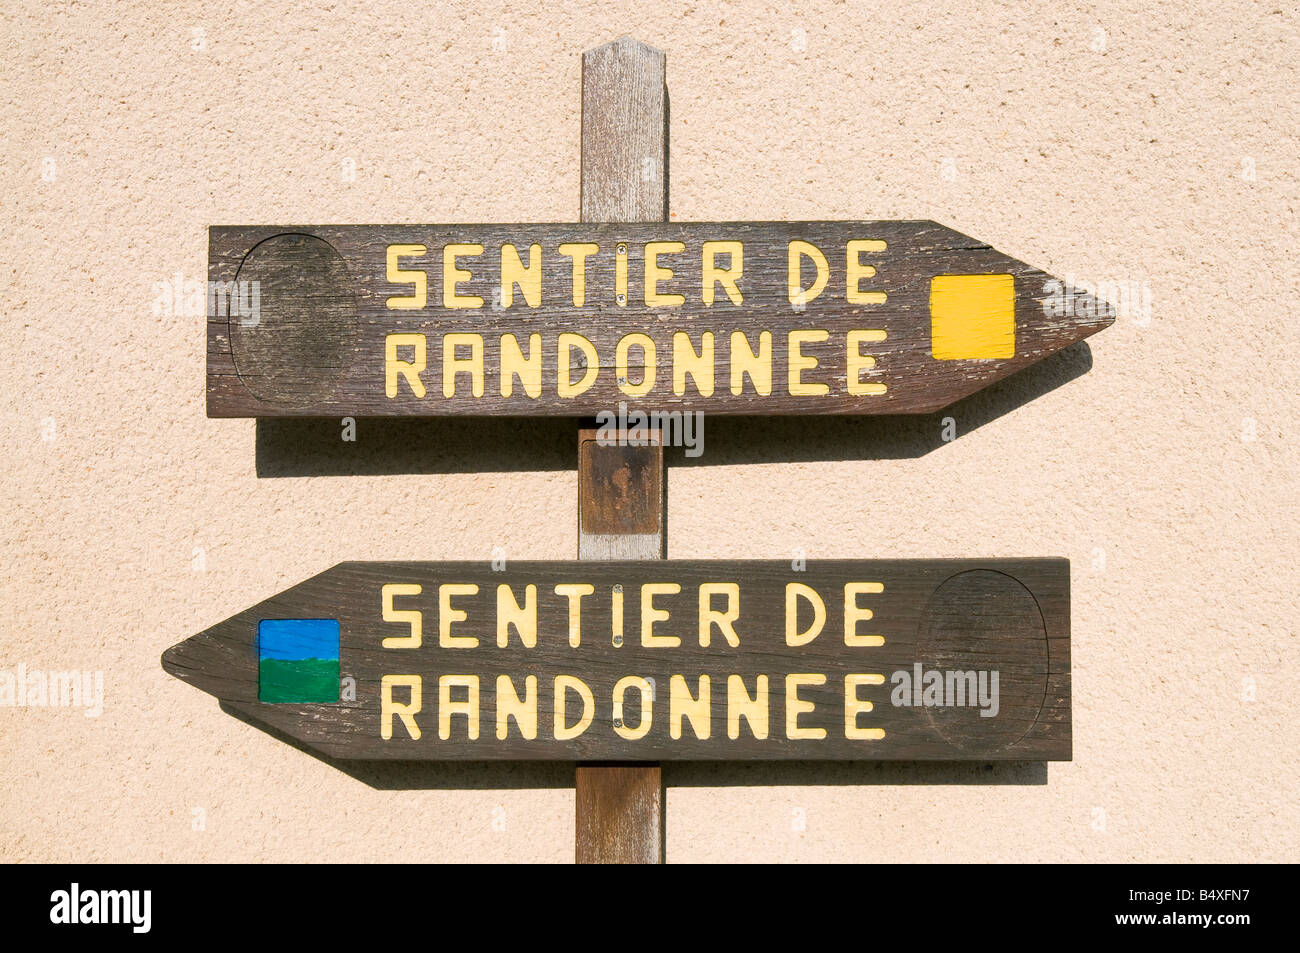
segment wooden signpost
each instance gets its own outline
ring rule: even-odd
[[[1068,565],[1064,560],[908,560],[900,561],[818,561],[798,570],[786,561],[679,561],[520,562],[499,573],[486,563],[343,563],[175,646],[162,659],[167,671],[323,754],[340,759],[660,761],[687,760],[1058,760],[1070,757]]]
[[[665,57],[662,52],[626,37],[585,52],[582,59],[581,218],[583,222],[660,222],[668,220],[668,119]],[[666,557],[666,472],[660,432],[650,441],[628,441],[622,430],[612,445],[595,430],[580,425],[578,436],[578,557],[583,560],[662,559]],[[661,767],[657,762],[613,763],[579,763],[575,770],[575,860],[579,863],[659,863],[664,859],[664,788]]]
[[[934,222],[656,223],[635,224],[225,227],[210,230],[210,276],[214,287],[234,289],[226,300],[249,300],[257,287],[258,314],[214,314],[209,323],[208,408],[210,416],[594,415],[621,403],[723,414],[891,414],[934,411],[1105,327],[1112,317],[1088,307],[1056,308],[1051,276]]]
[[[485,563],[343,563],[168,649],[163,667],[248,717],[333,758],[430,760],[556,759],[576,762],[576,856],[579,861],[660,861],[663,851],[661,762],[680,760],[1053,760],[1070,758],[1069,563],[1060,559],[766,562],[666,562],[663,430],[632,440],[591,427],[590,417],[625,413],[892,414],[936,411],[1111,324],[1111,309],[1023,262],[932,221],[668,223],[665,55],[626,37],[583,54],[581,224],[226,226],[210,228],[207,405],[211,417],[490,415],[579,417],[579,562],[512,562],[502,573]]]

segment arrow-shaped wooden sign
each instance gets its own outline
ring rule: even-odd
[[[795,760],[1069,760],[1071,748],[1068,561],[1057,559],[820,561],[796,569],[785,561],[519,562],[498,573],[487,563],[343,563],[170,648],[162,658],[168,672],[220,698],[227,706],[330,757],[361,759],[456,760],[537,759],[582,761]]]
[[[624,404],[643,410],[686,410],[730,414],[890,414],[934,411],[1104,328],[1114,320],[1109,306],[1014,258],[932,221],[211,227],[208,298],[208,414],[215,417],[461,415],[596,415]]]

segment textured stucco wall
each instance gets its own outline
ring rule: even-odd
[[[1074,762],[1047,767],[686,767],[666,772],[669,860],[1180,860],[1292,858],[1300,847],[1296,818],[1297,386],[1297,12],[1283,3],[760,3],[679,5],[609,2],[519,8],[487,3],[8,3],[0,13],[0,264],[6,282],[0,336],[3,568],[0,668],[103,672],[103,715],[53,708],[0,708],[0,858],[42,860],[570,860],[574,845],[569,767],[387,769],[353,778],[221,712],[213,699],[163,674],[163,648],[342,559],[486,558],[495,545],[517,558],[571,558],[577,550],[571,424],[426,426],[412,439],[362,421],[356,470],[286,450],[300,438],[204,417],[202,319],[152,313],[155,282],[204,276],[209,223],[576,220],[581,51],[627,32],[667,51],[671,107],[671,208],[678,219],[935,218],[1055,274],[1135,282],[1151,299],[1092,340],[1092,367],[1077,353],[954,408],[959,439],[941,444],[938,419],[740,425],[709,419],[703,460],[671,462],[668,545],[671,557],[1065,556],[1073,560]]]

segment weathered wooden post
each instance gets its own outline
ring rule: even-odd
[[[583,222],[654,222],[667,220],[667,97],[664,53],[627,36],[584,53],[582,67],[581,217]],[[598,444],[595,429],[585,425],[579,432],[578,559],[665,559],[666,489],[663,446],[657,438],[650,447]],[[579,765],[576,772],[576,860],[580,863],[625,862],[657,863],[663,861],[663,784],[659,764],[638,765]]]

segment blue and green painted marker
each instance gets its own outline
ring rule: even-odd
[[[339,701],[340,664],[339,659],[339,622],[335,619],[265,619],[258,623],[259,685],[259,700],[268,703],[335,703]]]

